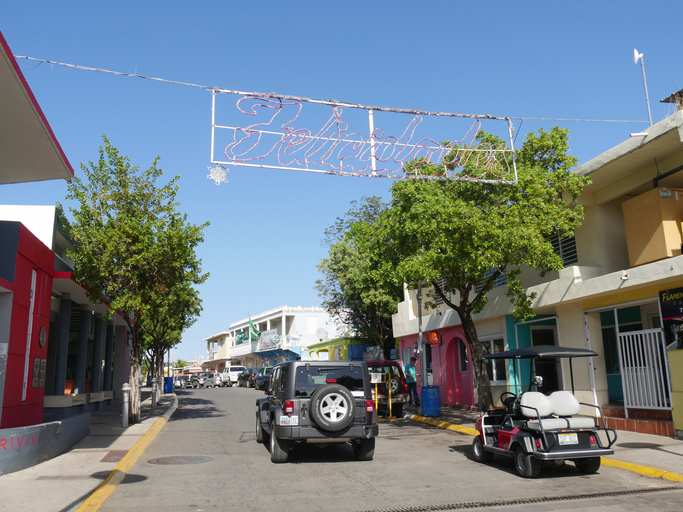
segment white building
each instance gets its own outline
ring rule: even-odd
[[[229,329],[204,339],[207,344],[207,360],[202,364],[203,368],[212,371],[220,371],[228,364],[239,364],[249,367],[262,367],[297,358],[308,359],[307,346],[323,341],[343,336],[347,330],[345,326],[333,318],[325,309],[318,307],[295,307],[281,306],[230,324]]]

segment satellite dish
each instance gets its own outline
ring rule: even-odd
[[[642,58],[643,54],[639,53],[638,53],[637,49],[634,48],[633,55],[634,64],[638,64],[637,63],[640,58]]]
[[[315,332],[316,337],[321,340],[325,340],[327,338],[328,334],[328,333],[325,329],[321,328],[318,328]]]

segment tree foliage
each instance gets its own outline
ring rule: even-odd
[[[94,302],[107,302],[110,307],[109,317],[118,311],[127,323],[132,342],[130,384],[132,388],[130,418],[134,422],[139,419],[138,387],[144,344],[169,336],[165,343],[176,343],[183,329],[189,326],[201,309],[201,303],[193,286],[205,281],[209,274],[202,274],[200,261],[196,256],[195,249],[203,240],[203,230],[208,224],[196,226],[188,222],[187,216],[177,211],[178,175],[164,186],[157,182],[164,172],[157,167],[158,157],[147,171],[136,167],[103,137],[104,146],[100,148],[98,162],[80,165],[85,177],[69,179],[67,198],[76,201],[78,207],[70,209],[74,219],[68,233],[77,248],[69,255],[74,259],[76,279],[88,286],[88,296]]]
[[[563,266],[549,239],[551,235],[570,236],[583,220],[583,208],[575,201],[587,180],[568,171],[577,164],[577,158],[568,155],[568,131],[555,127],[549,133],[539,129],[538,135],[530,133],[517,155],[518,184],[499,184],[467,181],[441,180],[404,180],[393,185],[391,207],[383,213],[376,225],[374,236],[360,250],[364,252],[383,254],[386,260],[384,269],[398,282],[433,287],[432,298],[437,296],[458,313],[472,354],[472,360],[484,407],[492,406],[488,374],[481,371],[480,360],[482,353],[472,315],[482,311],[498,277],[505,273],[508,282],[507,295],[514,306],[514,316],[522,321],[535,315],[531,306],[535,295],[527,293],[519,278],[522,268],[529,267],[544,275]],[[408,165],[408,171],[424,174],[443,174],[444,168],[420,161]],[[482,147],[498,147],[505,142],[496,136],[481,132],[476,142]],[[462,173],[472,175],[472,170],[466,165]],[[496,158],[509,158],[500,153]]]
[[[358,250],[358,243],[368,236],[372,236],[373,227],[381,213],[387,206],[379,197],[364,197],[360,203],[353,201],[352,208],[325,231],[324,243],[329,245],[328,257],[324,258],[318,267],[324,278],[316,282],[316,287],[323,300],[323,306],[335,317],[339,319],[360,338],[367,339],[370,346],[381,346],[387,358],[395,345],[391,321],[391,315],[396,312],[396,306],[402,295],[402,285],[386,279],[386,274],[376,271],[380,262],[381,255],[375,252],[362,252]]]

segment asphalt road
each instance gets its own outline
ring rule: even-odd
[[[647,478],[619,469],[604,467],[596,475],[581,475],[572,464],[545,468],[539,479],[529,480],[518,477],[511,459],[496,457],[490,465],[476,463],[470,456],[471,437],[403,419],[392,423],[382,423],[373,461],[355,462],[350,445],[332,445],[322,448],[315,445],[298,445],[286,464],[272,464],[266,446],[255,442],[255,399],[263,393],[252,389],[234,388],[184,390],[178,391],[179,407],[161,433],[102,507],[103,511],[155,510],[184,511],[238,510],[253,512],[285,510],[303,512],[387,511],[431,506],[433,510],[453,510],[458,504],[479,503],[477,509],[514,510],[585,510],[598,507],[602,510],[680,510],[683,488],[670,482]],[[529,498],[549,500],[536,503],[521,503]],[[504,500],[510,505],[493,507]],[[591,496],[611,492],[605,497]]]

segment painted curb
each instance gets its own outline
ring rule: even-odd
[[[408,418],[414,421],[430,424],[438,427],[444,429],[452,431],[463,434],[474,436],[478,435],[478,431],[473,428],[460,425],[453,424],[448,422],[437,420],[413,414],[406,414],[404,417]]]
[[[683,475],[676,473],[631,463],[621,461],[607,457],[602,457],[601,460],[602,465],[626,470],[645,476],[653,478],[659,478],[672,481],[683,482]]]
[[[178,398],[174,392],[172,406],[160,417],[156,420],[150,428],[125,456],[121,460],[108,476],[95,490],[90,496],[75,512],[97,511],[107,499],[126,476],[128,472],[143,454],[145,450],[160,432],[178,406]]]
[[[679,482],[683,482],[683,475],[678,473],[663,470],[621,461],[607,457],[601,457],[601,464],[605,466],[612,467],[629,471],[652,478],[657,478]],[[404,417],[417,422],[425,423],[456,432],[460,434],[475,436],[479,434],[477,430],[470,427],[452,424],[448,422],[433,419],[413,414],[406,414]]]

